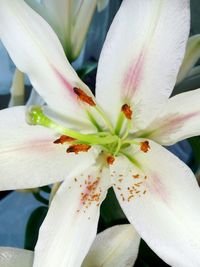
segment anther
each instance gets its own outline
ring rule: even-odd
[[[87,152],[91,147],[90,145],[84,144],[77,144],[75,145],[69,146],[66,152],[69,153],[73,153],[78,154],[80,152]]]
[[[106,159],[108,164],[111,165],[113,164],[115,160],[114,156],[108,156],[107,159]]]
[[[53,144],[62,144],[75,141],[76,139],[73,138],[65,135],[61,135],[63,136],[59,136],[61,137],[59,138],[53,142],[55,143]]]
[[[143,141],[145,142],[140,142],[140,150],[144,152],[145,153],[146,153],[150,150],[150,146],[148,141]]]
[[[131,108],[128,104],[124,104],[121,109],[121,110],[124,114],[127,119],[131,120],[132,116],[132,112]]]
[[[93,98],[86,94],[82,89],[75,87],[74,86],[73,90],[76,95],[77,95],[79,100],[81,100],[81,101],[86,103],[90,105],[91,106],[96,106],[96,104],[93,99]]]

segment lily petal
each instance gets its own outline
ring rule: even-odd
[[[98,266],[107,267],[113,266],[118,267],[132,267],[134,264],[137,258],[139,248],[140,238],[136,231],[134,229],[132,225],[118,225],[110,228],[97,235],[96,239],[93,243],[91,248],[82,265],[82,267],[100,267]]]
[[[167,263],[171,266],[182,267],[196,267],[200,266],[200,256],[199,252],[200,246],[200,230],[199,226],[200,216],[199,208],[200,204],[200,191],[195,177],[191,170],[179,159],[164,148],[154,142],[149,141],[150,150],[146,153],[141,151],[136,152],[134,147],[131,149],[133,158],[136,165],[132,164],[126,157],[120,157],[113,163],[111,174],[116,185],[115,190],[118,199],[128,219],[134,226],[140,235],[155,252],[159,256]],[[120,184],[119,179],[124,179]]]
[[[154,140],[159,143],[163,145],[171,145],[187,138],[194,136],[200,135],[200,110],[199,106],[200,100],[200,89],[180,94],[170,98],[167,104],[164,109],[159,116],[145,131],[137,134]]]
[[[87,91],[87,93],[91,95],[91,93],[87,86],[81,81],[67,60],[62,47],[56,35],[45,20],[34,11],[22,0],[12,0],[14,1],[1,0],[0,19],[0,38],[8,51],[15,64],[22,72],[27,73],[33,86],[49,105],[56,111],[64,115],[80,120],[87,120],[87,117],[82,107],[78,102],[73,90],[74,87],[79,87]]]
[[[71,34],[72,50],[72,55],[73,59],[76,59],[80,53],[82,48],[92,19],[97,6],[97,0],[83,0],[78,2],[80,2],[78,9],[74,15],[74,25],[72,24]]]
[[[79,267],[87,253],[96,235],[99,213],[100,204],[105,197],[108,188],[110,184],[108,169],[102,169],[101,161],[100,163],[89,168],[85,172],[81,173],[77,176],[69,176],[61,186],[53,200],[46,218],[40,229],[39,239],[35,249],[35,257],[33,267],[38,267],[42,266],[55,267],[55,266],[64,267],[68,266],[73,267]]]
[[[179,83],[184,80],[183,79],[187,77],[188,74],[197,62],[200,57],[200,33],[189,38],[185,55],[184,59],[179,72],[177,80],[177,83]]]
[[[99,103],[108,113],[112,119],[117,118],[123,104],[132,104],[133,112],[136,116],[133,116],[135,128],[144,128],[147,123],[155,117],[169,97],[176,82],[176,77],[183,58],[189,31],[189,0],[171,0],[169,1],[155,0],[148,1],[144,0],[124,0],[112,24],[106,39],[100,58],[97,75],[97,98]],[[112,109],[109,105],[112,98]]]
[[[41,5],[42,12],[40,13],[47,21],[52,27],[57,34],[68,56],[70,56],[70,48],[71,50],[70,43],[70,33],[72,10],[73,1],[71,0],[59,0],[59,5],[57,0],[44,0]]]
[[[75,175],[94,163],[96,157],[93,150],[88,151],[87,158],[84,153],[78,155],[70,154],[66,154],[66,147],[61,145],[56,145],[53,143],[59,136],[55,136],[54,132],[46,128],[39,126],[31,126],[26,123],[25,118],[25,107],[15,107],[13,108],[5,109],[0,112],[0,161],[0,190],[19,189],[37,187],[59,181],[64,180],[68,174]]]
[[[0,247],[0,266],[3,267],[32,267],[33,261],[33,252],[27,250],[14,248],[6,247]]]
[[[21,72],[16,68],[14,75],[12,84],[10,92],[11,92],[11,96],[9,104],[9,107],[15,106],[24,105],[25,92],[24,79],[24,74]]]

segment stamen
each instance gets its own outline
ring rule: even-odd
[[[115,159],[115,157],[113,156],[108,156],[107,158],[107,162],[110,166],[111,165],[114,163]]]
[[[93,99],[93,98],[87,95],[82,89],[78,88],[74,87],[76,88],[73,88],[74,92],[78,97],[79,101],[80,99],[81,101],[86,103],[90,105],[91,106],[96,106],[96,104]]]
[[[87,152],[91,147],[90,145],[84,144],[76,144],[78,145],[73,145],[68,148],[66,152],[69,153],[73,153],[78,154],[80,152]]]
[[[121,110],[124,114],[127,119],[131,120],[132,116],[132,112],[133,113],[130,106],[128,104],[124,104],[121,109]]]
[[[150,150],[150,146],[148,141],[143,141],[145,142],[140,142],[140,150],[144,152],[145,153],[146,153]]]
[[[59,136],[61,137],[59,138],[52,143],[56,144],[62,144],[75,141],[76,139],[73,138],[65,135],[61,135],[63,136]]]

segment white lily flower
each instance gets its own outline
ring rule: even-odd
[[[140,238],[134,229],[132,225],[117,225],[109,228],[97,235],[92,245],[88,254],[83,262],[82,267],[94,267],[98,266],[107,267],[113,266],[118,267],[132,267],[135,262],[137,258]],[[0,267],[33,267],[34,252],[22,249],[6,247],[0,247]]]
[[[44,114],[42,108],[36,107],[29,110],[28,118],[29,122],[38,126],[32,126],[25,123],[24,107],[9,108],[0,112],[0,148],[0,186],[1,190],[36,187],[64,180],[53,200],[46,218],[40,230],[39,239],[35,250],[34,267],[53,267],[80,266],[95,237],[99,215],[99,208],[107,193],[107,188],[113,186],[118,200],[130,223],[134,225],[138,233],[157,254],[171,266],[196,267],[200,265],[200,235],[199,220],[200,192],[194,175],[186,165],[160,145],[169,145],[190,136],[200,135],[200,110],[199,106],[200,90],[178,95],[169,99],[182,61],[189,32],[189,0],[124,0],[111,26],[101,55],[97,73],[96,100],[88,88],[78,77],[67,60],[62,47],[53,31],[45,21],[21,0],[0,0],[0,37],[16,65],[22,72],[27,73],[34,87],[52,110],[50,114],[57,113],[55,120]]]
[[[26,250],[22,249],[7,247],[0,247],[0,266],[3,267],[32,267],[33,261],[33,252],[31,251]]]
[[[25,104],[24,103],[25,90],[24,81],[24,74],[21,72],[16,68],[14,75],[12,84],[11,89],[11,96],[9,104],[9,107],[21,105]]]
[[[180,83],[187,75],[191,75],[191,71],[193,74],[193,68],[194,66],[197,62],[200,57],[200,33],[189,38],[187,45],[185,56],[179,72],[177,79],[177,83]]]
[[[100,266],[105,267],[109,267],[113,266],[118,267],[132,267],[134,264],[137,258],[140,239],[139,235],[137,234],[132,225],[119,225],[109,228],[97,235],[92,245],[88,254],[84,260],[82,267],[98,267]]]
[[[26,0],[27,3],[48,22],[57,34],[61,42],[68,57],[73,61],[78,57],[83,47],[86,36],[94,14],[97,7],[100,13],[108,4],[109,0],[61,0],[44,0],[40,3],[35,0]]]

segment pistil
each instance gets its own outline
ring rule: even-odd
[[[30,107],[27,113],[27,122],[32,125],[40,125],[54,130],[62,135],[65,135],[78,140],[84,143],[88,143],[93,145],[96,144],[102,145],[105,144],[110,144],[116,142],[117,142],[118,138],[116,135],[113,135],[107,132],[103,132],[92,134],[82,134],[73,130],[64,127],[55,122],[46,116],[43,112],[41,107],[39,106],[33,106],[31,107]]]

